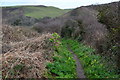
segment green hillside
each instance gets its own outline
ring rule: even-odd
[[[40,7],[30,6],[28,7],[24,7],[25,15],[26,16],[28,16],[36,18],[42,18],[47,16],[48,17],[52,17],[53,18],[61,15],[71,10],[69,9],[67,9],[63,10],[65,9],[61,9],[54,7]]]
[[[32,6],[11,6],[3,7],[4,11],[5,11],[9,10],[9,12],[10,10],[9,15],[11,11],[13,13],[11,14],[18,12],[18,13],[23,11],[25,16],[33,17],[34,18],[38,18],[36,19],[46,17],[50,17],[54,18],[62,15],[72,10],[73,9],[61,9],[56,7],[50,6],[43,6],[37,5],[39,6],[30,5]]]

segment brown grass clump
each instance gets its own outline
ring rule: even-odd
[[[49,38],[52,38],[51,34],[48,33],[40,35],[41,34],[37,35],[35,35],[32,39],[31,37],[32,31],[31,34],[29,36],[29,38],[25,36],[26,38],[23,37],[25,34],[23,35],[21,34],[22,32],[20,34],[15,31],[14,30],[11,26],[11,29],[10,27],[7,29],[5,30],[8,30],[10,34],[7,33],[3,35],[10,37],[5,41],[8,42],[9,42],[10,48],[11,49],[7,51],[3,54],[2,55],[2,59],[1,57],[2,63],[2,77],[5,78],[39,78],[43,77],[44,74],[46,70],[45,69],[45,64],[46,62],[51,60],[50,56],[53,54],[51,54],[52,52],[52,48],[48,46],[52,46],[52,43],[49,42]],[[16,35],[22,35],[20,36],[17,37],[22,37],[16,39],[20,39],[21,40],[15,41],[11,41],[15,38],[14,37],[11,31],[18,33]],[[29,34],[29,32],[27,33],[26,31],[26,35],[27,34]],[[33,32],[36,34],[39,34],[37,33]],[[7,46],[7,43],[3,43],[6,44]],[[6,31],[5,31],[3,32],[8,32]],[[24,38],[25,39],[22,39],[21,38]]]

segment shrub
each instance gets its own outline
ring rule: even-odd
[[[39,33],[45,32],[45,28],[46,28],[45,24],[41,23],[37,23],[31,28],[33,29]]]

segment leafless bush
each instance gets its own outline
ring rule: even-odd
[[[44,29],[46,29],[46,25],[44,23],[40,22],[38,23],[36,23],[33,27],[33,29],[40,33],[47,31]]]
[[[55,18],[57,19],[46,19],[42,20],[38,23],[33,26],[33,29],[37,30],[39,33],[46,32],[50,32],[51,33],[55,32],[60,33],[61,30],[60,30],[62,26],[63,26],[62,21],[63,20],[59,19]]]
[[[60,28],[61,28],[63,24],[61,24],[61,20],[57,19],[56,19],[54,20],[53,20],[49,22],[46,24],[47,28],[47,31],[51,32],[55,32],[60,33]]]

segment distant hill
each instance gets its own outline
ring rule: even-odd
[[[54,7],[26,7],[24,8],[25,14],[25,16],[28,16],[36,18],[42,18],[47,16],[48,17],[53,17],[51,18],[57,17],[61,15],[67,13],[65,12],[71,11],[66,9],[67,10],[65,10]]]
[[[50,6],[38,5],[32,6],[34,5],[30,5],[28,6],[13,6],[3,7],[2,10],[2,14],[3,24],[7,24],[15,26],[17,25],[24,26],[31,26],[38,22],[39,22],[39,20],[45,17],[53,18],[58,17],[70,11],[72,9],[61,9],[54,7]]]
[[[49,17],[53,17],[51,18],[57,17],[64,14],[72,9],[60,9],[55,7],[49,6],[39,5],[35,5],[37,6],[19,6],[5,7],[10,10],[11,8],[11,10],[15,9],[20,10],[24,12],[23,14],[26,16],[35,18],[39,19],[37,18]],[[11,12],[14,13],[14,12],[15,11]]]

